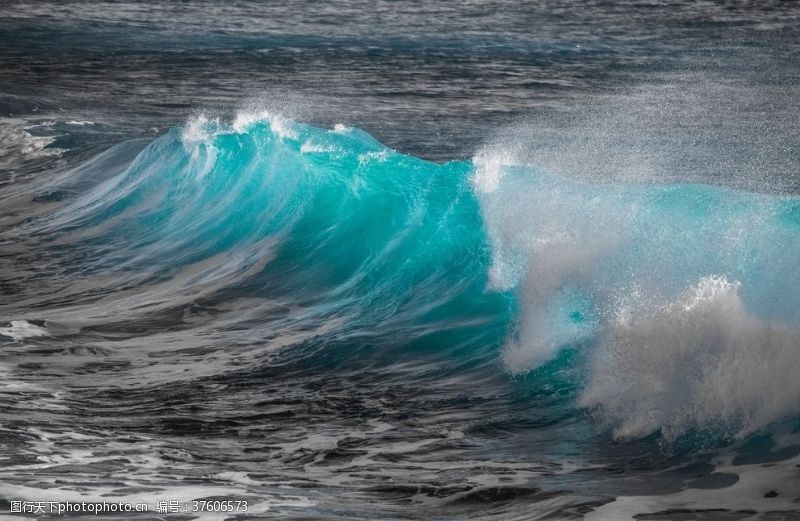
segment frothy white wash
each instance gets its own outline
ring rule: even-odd
[[[13,320],[8,327],[0,328],[0,335],[12,338],[13,340],[17,342],[30,337],[35,337],[50,336],[47,330],[25,320]]]
[[[181,139],[186,149],[197,160],[197,147],[201,144],[213,154],[213,139],[219,134],[233,133],[246,134],[252,129],[254,125],[266,123],[274,135],[283,140],[292,141],[300,139],[300,126],[294,118],[274,109],[260,107],[252,107],[238,111],[232,121],[224,121],[217,117],[211,117],[201,113],[189,118],[182,130]],[[338,152],[336,147],[309,139],[301,142],[300,152],[304,154],[333,153]],[[337,123],[330,133],[348,133],[352,128]],[[210,153],[208,157],[214,158]]]
[[[607,329],[589,370],[590,378],[580,400],[581,406],[598,408],[602,418],[614,427],[614,434],[620,438],[640,437],[660,430],[669,440],[692,429],[714,425],[724,435],[745,436],[785,416],[800,413],[800,380],[795,376],[800,363],[800,332],[785,325],[763,321],[747,312],[739,295],[740,284],[721,277],[705,277],[675,301],[659,308],[647,316],[636,319],[622,313]]]
[[[672,229],[651,229],[640,209],[645,199],[627,198],[623,189],[607,185],[594,189],[537,175],[532,167],[518,171],[499,160],[476,165],[475,188],[479,196],[493,250],[490,284],[496,289],[516,288],[519,305],[516,332],[503,349],[502,358],[510,373],[524,373],[548,363],[563,348],[589,341],[587,380],[578,405],[594,410],[618,438],[642,437],[658,431],[671,440],[693,429],[711,430],[725,436],[745,436],[787,416],[800,414],[800,331],[792,325],[767,321],[749,312],[740,296],[740,282],[715,275],[694,276],[694,283],[673,289],[675,284],[714,262],[705,258],[690,260],[669,250],[675,245],[658,245],[658,238]],[[569,319],[583,298],[595,322],[577,324]],[[653,240],[641,232],[650,229]],[[487,168],[501,168],[504,172],[492,172]]]
[[[232,120],[224,121],[218,117],[210,117],[202,112],[189,118],[183,128],[181,134],[182,142],[188,147],[192,147],[199,143],[210,144],[213,137],[219,134],[231,133],[246,134],[255,124],[267,123],[274,134],[284,139],[298,139],[298,133],[293,119],[273,110],[265,109],[240,110]]]
[[[576,292],[590,285],[582,282],[593,277],[599,258],[615,247],[626,218],[624,214],[606,211],[606,202],[590,195],[570,190],[569,186],[550,183],[548,179],[537,178],[535,169],[515,170],[513,154],[487,151],[476,156],[473,187],[480,197],[485,223],[492,241],[493,260],[489,275],[490,288],[498,290],[519,289],[520,307],[516,336],[503,349],[503,361],[511,373],[522,373],[546,363],[566,344],[578,341],[593,330],[593,324],[577,324],[565,319],[565,302],[576,297]],[[587,226],[583,221],[587,212],[595,213],[595,226]],[[597,229],[616,230],[616,233],[596,233]],[[582,208],[582,212],[574,212],[570,208]]]
[[[200,144],[210,145],[212,139],[221,126],[221,122],[219,118],[209,118],[206,114],[200,113],[189,118],[181,130],[181,140],[187,150],[190,151],[194,149]]]
[[[35,136],[27,131],[36,126],[26,126],[24,122],[20,120],[2,118],[0,122],[0,169],[11,171],[19,165],[20,161],[54,157],[60,157],[66,150],[51,146],[56,138],[52,136]]]
[[[584,517],[585,521],[632,521],[662,517],[659,513],[682,511],[705,512],[718,512],[721,519],[789,519],[797,510],[796,499],[800,493],[797,477],[797,471],[800,460],[797,456],[777,462],[737,465],[733,463],[735,455],[729,454],[714,461],[715,473],[736,476],[737,480],[733,485],[712,490],[688,487],[676,493],[647,496],[621,496],[589,513]],[[765,501],[765,494],[770,492],[776,495]],[[745,517],[737,517],[738,513],[744,513]]]
[[[281,138],[288,139],[295,139],[299,136],[294,125],[294,120],[280,113],[270,109],[253,109],[238,112],[232,125],[233,129],[238,133],[245,133],[252,125],[257,123],[268,122],[272,131]]]
[[[492,250],[489,289],[515,291],[518,305],[515,331],[502,350],[503,363],[512,375],[534,370],[553,360],[562,348],[587,346],[586,380],[578,404],[593,410],[620,439],[660,432],[670,440],[696,429],[741,437],[800,412],[800,318],[796,262],[797,230],[787,217],[788,199],[719,188],[721,171],[730,172],[729,185],[746,187],[756,167],[752,159],[743,163],[745,175],[712,161],[720,154],[714,147],[689,146],[694,136],[714,135],[719,126],[728,123],[725,110],[713,111],[689,133],[684,124],[695,109],[703,109],[716,92],[711,78],[688,86],[678,83],[650,91],[646,87],[606,101],[583,115],[569,113],[553,132],[547,126],[517,125],[487,144],[473,159],[472,189],[478,198]],[[777,133],[791,123],[780,114],[767,113],[762,126]],[[766,156],[770,146],[753,151],[753,157]],[[751,98],[734,101],[749,110]],[[724,91],[716,101],[727,107]],[[665,114],[656,119],[653,106]]]

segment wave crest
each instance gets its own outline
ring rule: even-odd
[[[716,276],[703,278],[674,301],[643,317],[635,318],[623,314],[609,326],[591,364],[587,386],[580,399],[581,406],[597,408],[603,420],[613,426],[615,436],[622,438],[641,437],[660,430],[670,440],[694,429],[714,429],[725,435],[741,437],[756,431],[786,416],[800,413],[800,382],[796,375],[800,362],[800,332],[783,324],[765,321],[747,312],[740,296],[741,283]]]
[[[542,370],[565,348],[583,348],[589,366],[578,405],[595,408],[600,418],[621,438],[644,436],[660,430],[670,439],[697,428],[739,437],[800,411],[800,387],[796,369],[800,360],[799,273],[795,259],[800,256],[798,198],[752,193],[702,184],[666,184],[586,181],[548,174],[535,166],[516,162],[513,156],[486,151],[477,156],[473,180],[492,248],[491,282],[496,289],[513,289],[517,296],[516,328],[504,346],[502,356],[505,366],[513,374]]]

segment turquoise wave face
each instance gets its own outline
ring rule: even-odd
[[[482,224],[478,202],[470,187],[470,162],[432,163],[392,151],[358,129],[339,127],[329,130],[274,118],[229,124],[198,118],[183,129],[174,129],[145,147],[127,169],[76,200],[45,223],[52,229],[67,230],[93,252],[88,264],[82,262],[82,271],[123,276],[128,287],[169,280],[190,292],[212,287],[217,298],[247,295],[290,303],[295,329],[311,329],[327,323],[326,331],[337,338],[394,338],[382,342],[384,349],[393,344],[469,352],[498,348],[510,318],[514,301],[506,295],[486,291],[490,251]]]
[[[450,361],[439,370],[457,372],[466,366],[496,372],[502,360],[506,371],[549,379],[570,365],[581,375],[569,406],[590,408],[621,437],[644,436],[657,431],[674,438],[694,429],[717,429],[727,435],[745,435],[800,411],[798,308],[800,277],[800,199],[748,193],[712,186],[589,182],[550,175],[534,167],[485,152],[472,161],[434,164],[390,150],[360,130],[342,127],[326,130],[272,116],[240,118],[232,124],[198,118],[148,144],[122,172],[109,178],[39,224],[47,230],[58,230],[75,252],[84,252],[79,275],[111,277],[116,288],[142,287],[138,302],[183,298],[219,302],[248,296],[278,302],[280,310],[239,323],[237,329],[263,330],[266,340],[312,332],[322,340],[308,357],[339,364],[363,356],[393,365],[424,351]],[[95,163],[90,171],[70,173],[70,179],[99,171]],[[582,356],[558,356],[566,350]]]

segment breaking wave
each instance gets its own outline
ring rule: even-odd
[[[250,342],[324,335],[334,345],[350,338],[384,355],[382,363],[393,364],[404,350],[425,348],[455,358],[493,352],[510,373],[549,373],[563,350],[577,350],[582,379],[571,407],[591,408],[620,438],[638,437],[661,431],[669,439],[698,428],[740,437],[800,411],[798,310],[800,306],[800,198],[759,194],[702,184],[587,180],[552,174],[499,149],[485,149],[472,160],[434,164],[388,149],[363,131],[339,125],[327,130],[268,113],[246,113],[229,122],[200,115],[143,147],[130,161],[131,147],[116,148],[63,175],[47,192],[72,194],[59,209],[22,225],[32,236],[56,236],[59,250],[68,252],[62,293],[51,297],[49,316],[35,317],[95,327],[170,312],[187,317],[190,308],[233,300],[223,323],[234,345],[239,335]],[[69,299],[70,285],[103,280],[91,298]],[[18,321],[3,334],[23,338]],[[316,349],[303,356],[331,357],[331,350]]]

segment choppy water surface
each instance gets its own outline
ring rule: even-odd
[[[247,513],[183,513],[184,518],[681,520],[800,519],[800,312],[800,216],[798,131],[799,9],[791,4],[552,2],[535,3],[282,3],[9,2],[0,21],[0,501],[6,515],[11,501],[146,502],[151,511],[104,517],[153,519],[158,501],[216,499],[248,501]]]

